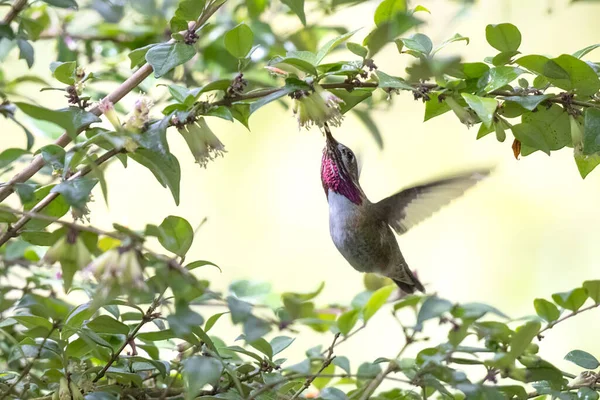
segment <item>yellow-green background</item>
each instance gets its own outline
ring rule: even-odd
[[[394,98],[391,110],[373,114],[385,140],[385,148],[380,151],[362,124],[350,115],[333,135],[356,151],[363,163],[361,184],[371,200],[378,200],[409,184],[473,166],[497,165],[493,176],[434,217],[398,239],[409,265],[416,270],[429,291],[457,302],[478,301],[495,305],[514,318],[534,313],[532,299],[572,289],[587,279],[599,278],[600,171],[595,171],[584,181],[579,176],[569,148],[548,156],[538,153],[515,161],[509,140],[499,144],[492,134],[476,142],[476,128],[468,129],[450,113],[423,124],[424,105],[405,92]],[[319,175],[323,139],[318,130],[299,132],[292,114],[274,103],[260,110],[251,120],[252,133],[239,125],[212,118],[209,122],[226,147],[228,153],[203,169],[197,166],[176,131],[168,133],[173,152],[179,157],[182,166],[181,205],[176,207],[168,190],[161,188],[149,172],[132,162],[125,171],[118,162],[108,169],[110,208],[105,206],[98,188],[94,190],[95,202],[91,204],[93,224],[107,229],[114,222],[141,229],[145,223],[158,223],[169,214],[183,216],[195,226],[206,216],[209,220],[198,233],[187,259],[208,259],[218,264],[224,272],[206,268],[200,272],[221,290],[233,279],[269,280],[278,291],[312,291],[323,280],[327,283],[319,301],[347,303],[362,289],[362,276],[351,268],[333,246],[328,233],[328,210]],[[437,43],[457,33],[472,38],[469,46],[460,41],[443,51],[447,54],[461,53],[467,61],[478,61],[497,52],[485,42],[484,32],[486,24],[510,22],[518,26],[523,35],[521,53],[556,55],[573,52],[600,40],[600,6],[592,2],[570,3],[565,0],[480,1],[453,20],[460,6],[457,2],[423,0],[433,14],[419,14],[429,22],[420,30]],[[568,351],[577,348],[600,355],[598,311],[592,311],[550,330],[541,344],[541,354],[565,370],[578,371],[576,366],[561,360]],[[402,343],[400,326],[385,311],[378,314],[360,334],[340,347],[339,354],[348,356],[354,362],[393,356]],[[325,25],[343,24],[349,28],[364,27],[353,40],[358,41],[370,30],[376,1],[339,12],[319,22]],[[403,75],[409,55],[400,56],[392,44],[376,57],[376,64],[388,74]],[[302,336],[284,355],[298,361],[306,348],[321,343],[327,346],[330,336],[318,337],[305,330]],[[0,149],[24,145],[23,136],[14,125],[2,120]],[[37,42],[35,71],[49,77],[48,65],[54,52],[47,42]],[[25,61],[16,61],[16,51],[2,67],[11,77],[26,73]],[[52,92],[41,93],[29,92],[50,108],[59,104],[60,96]],[[238,334],[223,320],[216,332],[229,342]],[[205,318],[217,310],[203,310]],[[600,59],[600,50],[589,57]]]

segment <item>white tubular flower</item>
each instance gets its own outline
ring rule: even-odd
[[[107,97],[103,98],[98,105],[98,107],[102,113],[106,116],[109,121],[113,126],[115,130],[120,131],[122,128],[122,126],[113,104]]]
[[[297,118],[299,129],[304,128],[308,129],[312,126],[323,127],[326,123],[332,126],[340,126],[344,116],[341,114],[340,105],[343,101],[332,93],[323,89],[320,85],[314,84],[314,92],[310,93],[304,92],[297,94],[294,100],[293,111]]]
[[[179,132],[184,138],[197,163],[202,167],[206,168],[207,163],[219,156],[223,156],[226,151],[223,144],[218,138],[210,129],[206,123],[205,119],[203,117],[194,123],[188,124],[178,129]]]
[[[137,251],[132,249],[124,250],[115,248],[107,251],[92,261],[88,266],[87,270],[92,273],[98,282],[107,286],[118,285],[126,288],[132,286],[139,289],[143,289],[145,287],[143,275],[143,268],[138,257]]]

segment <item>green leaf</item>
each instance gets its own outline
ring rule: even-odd
[[[331,92],[344,101],[344,102],[341,106],[341,113],[344,114],[355,107],[358,104],[372,96],[373,89],[356,89],[351,92],[349,92],[344,89],[331,89],[330,92]]]
[[[445,101],[439,101],[439,95],[436,93],[432,93],[430,96],[430,100],[425,103],[425,109],[424,122],[450,111],[450,107],[448,105]]]
[[[375,12],[374,17],[375,26],[379,26],[387,22],[392,20],[398,13],[406,11],[406,0],[383,0],[378,6]]]
[[[283,67],[287,65],[298,69],[303,72],[313,75],[318,75],[315,67],[316,63],[316,57],[313,53],[307,52],[290,52],[284,57],[278,56],[269,61],[268,66],[274,66]]]
[[[221,312],[223,313],[218,313],[210,317],[206,322],[205,326],[204,331],[207,332],[214,326],[220,317],[224,315],[230,313],[228,312]]]
[[[157,44],[150,44],[143,47],[138,48],[130,52],[128,55],[131,63],[130,68],[132,69],[138,66],[145,64],[146,60],[146,55],[149,50]]]
[[[84,209],[89,199],[91,191],[98,182],[97,179],[82,177],[72,180],[68,180],[64,181],[52,188],[51,193],[60,193],[69,205],[77,209]]]
[[[102,121],[97,116],[89,112],[76,107],[70,107],[57,110],[53,110],[25,103],[18,102],[14,103],[26,114],[32,117],[32,118],[51,122],[65,129],[70,137],[74,138],[79,132],[93,123]]]
[[[504,23],[496,25],[487,25],[486,30],[486,39],[491,46],[502,52],[512,52],[517,51],[521,43],[521,34],[517,27],[509,23]]]
[[[577,288],[567,292],[558,293],[551,295],[556,304],[566,309],[573,311],[578,311],[588,298],[586,289],[582,288]]]
[[[573,53],[572,55],[577,58],[580,59],[587,54],[595,49],[600,47],[600,44],[595,44],[586,47]]]
[[[250,104],[241,103],[239,104],[234,104],[230,109],[232,115],[235,119],[241,123],[250,131],[249,124],[248,120],[250,115]]]
[[[21,157],[25,155],[30,154],[29,151],[23,149],[17,148],[10,148],[5,150],[0,153],[0,169],[4,168],[16,161]]]
[[[286,336],[277,336],[271,340],[270,344],[273,352],[273,356],[277,355],[288,347],[294,342],[295,338],[291,338]]]
[[[510,344],[510,350],[508,354],[512,357],[513,360],[517,358],[523,354],[530,343],[536,337],[540,330],[541,326],[539,322],[535,321],[531,321],[517,329],[516,333],[511,337]]]
[[[412,35],[408,38],[404,38],[400,39],[403,43],[405,47],[411,50],[416,51],[423,54],[428,55],[430,54],[433,48],[433,45],[429,37],[420,33]]]
[[[327,367],[323,369],[322,373],[315,379],[312,382],[315,387],[320,390],[324,388],[332,379],[331,374],[332,376],[335,372],[335,365],[332,363],[327,366]]]
[[[432,54],[436,53],[448,45],[454,42],[461,41],[465,41],[467,45],[468,45],[470,41],[468,37],[465,37],[457,33],[452,37],[451,38],[446,40],[439,45],[433,50]]]
[[[186,265],[185,268],[190,271],[197,268],[208,265],[216,267],[221,272],[222,272],[221,268],[217,265],[209,261],[203,260],[197,260]]]
[[[547,94],[543,95],[538,95],[516,96],[512,96],[502,97],[503,100],[519,104],[522,107],[530,111],[535,110],[539,104],[548,99],[555,96],[552,94]]]
[[[536,150],[540,150],[549,155],[550,155],[550,146],[546,140],[544,136],[543,132],[534,125],[526,123],[523,123],[512,126],[512,131],[515,138],[525,145],[531,147]]]
[[[261,337],[249,343],[249,345],[264,354],[271,360],[273,357],[273,349],[269,343],[263,338]]]
[[[589,370],[593,370],[599,367],[600,363],[594,356],[584,351],[580,350],[573,350],[566,355],[564,359],[573,363],[581,367]]]
[[[251,314],[252,306],[253,305],[249,303],[232,296],[227,296],[227,302],[228,306],[231,312],[231,318],[233,323],[236,324],[245,321]]]
[[[126,335],[129,333],[129,328],[124,324],[109,316],[105,315],[100,316],[95,318],[86,324],[88,328],[97,333],[115,334]]]
[[[44,215],[55,218],[59,218],[65,215],[70,208],[63,196],[60,196],[39,212]],[[25,210],[30,211],[38,203],[50,193],[54,185],[48,185],[35,190],[33,199],[29,202],[23,204]],[[37,219],[33,219],[26,224],[25,226],[27,230],[40,230],[49,225],[51,222]]]
[[[193,46],[182,43],[167,43],[163,44],[159,44],[149,49],[145,55],[146,61],[153,67],[155,75],[158,78],[166,74],[174,68],[190,60],[195,56],[196,52],[195,48]]]
[[[377,71],[376,74],[379,80],[378,87],[383,88],[390,88],[408,90],[413,90],[414,88],[403,80],[402,79],[393,77],[381,71]]]
[[[235,57],[240,59],[245,58],[252,48],[254,35],[251,29],[246,25],[242,23],[227,32],[224,36],[224,45],[228,52]]]
[[[17,39],[17,45],[20,51],[19,58],[26,60],[28,67],[31,68],[34,62],[34,51],[33,47],[29,41],[22,39]]]
[[[462,93],[462,96],[470,107],[473,109],[482,121],[487,127],[491,126],[493,122],[494,115],[498,106],[497,100],[493,98],[489,98],[481,97],[466,93]]]
[[[581,177],[585,179],[587,175],[593,171],[600,163],[600,154],[587,155],[576,152],[574,156],[577,167]]]
[[[334,358],[333,363],[335,365],[343,370],[348,374],[352,373],[351,372],[350,366],[350,362],[348,358],[344,356],[338,356]]]
[[[360,309],[353,309],[343,313],[338,319],[337,326],[340,331],[343,335],[347,335],[352,329],[355,325],[358,320],[360,313]]]
[[[600,110],[595,108],[589,108],[585,109],[584,120],[584,134],[583,153],[588,155],[600,152]]]
[[[363,309],[363,316],[365,323],[384,305],[396,287],[395,285],[390,285],[381,288],[374,292],[373,294]]]
[[[42,157],[46,164],[50,165],[54,170],[62,170],[64,167],[64,161],[66,153],[63,147],[53,144],[49,144],[39,149],[36,153],[40,153]]]
[[[395,40],[396,38],[412,28],[419,25],[424,22],[411,15],[404,13],[398,13],[390,20],[378,26],[366,36],[362,44],[369,49],[369,56],[372,57],[382,49],[384,45]]]
[[[282,3],[288,6],[299,18],[301,22],[305,27],[306,25],[306,18],[305,14],[304,7],[305,0],[282,0]]]
[[[53,62],[50,64],[50,68],[53,74],[54,78],[63,83],[69,85],[73,85],[75,81],[76,62],[72,61],[70,62]]]
[[[564,54],[556,58],[550,60],[543,66],[543,74],[551,83],[560,88],[568,91],[575,90],[579,95],[586,96],[590,96],[596,93],[600,90],[600,79],[593,69],[585,62],[577,58],[570,55]]]
[[[359,30],[351,31],[330,40],[324,45],[320,48],[316,56],[315,64],[320,64],[327,54],[328,54],[332,51],[338,46],[345,42]]]
[[[294,91],[296,89],[292,87],[283,87],[283,88],[261,98],[255,102],[251,103],[249,109],[251,115],[253,113],[257,110],[265,105],[274,101]]]
[[[590,281],[585,281],[582,286],[587,292],[589,298],[593,300],[596,304],[600,304],[600,280],[588,280]]]
[[[333,387],[325,387],[319,394],[319,398],[323,399],[324,400],[347,400],[348,396],[341,390],[337,388]]]
[[[545,141],[548,145],[550,150],[558,150],[566,146],[572,146],[571,127],[568,114],[563,108],[555,104],[548,108],[542,107],[535,112],[529,112],[522,115],[522,123],[530,124],[536,127],[543,134]]]
[[[205,0],[182,0],[179,4],[174,14],[175,17],[182,19],[187,22],[188,21],[196,21],[201,15],[205,5]],[[182,30],[187,29],[187,23],[186,25]]]
[[[544,299],[538,298],[534,300],[534,307],[538,316],[539,316],[548,322],[552,322],[558,319],[560,315],[558,308],[552,303]]]
[[[186,389],[186,399],[193,399],[198,396],[203,388],[207,384],[216,387],[223,369],[221,362],[215,358],[202,356],[193,356],[183,361],[183,378]]]
[[[41,0],[48,4],[55,7],[62,8],[71,8],[76,10],[78,9],[78,5],[76,1],[74,0]]]
[[[452,303],[447,300],[439,298],[436,296],[431,296],[426,299],[423,303],[419,311],[417,318],[417,325],[421,325],[425,321],[434,318],[436,318],[449,311],[452,309]]]
[[[525,71],[517,67],[505,66],[498,66],[487,71],[480,79],[477,86],[484,88],[482,90],[488,93],[504,86],[508,84],[525,72]]]
[[[578,389],[577,398],[583,400],[599,400],[600,396],[597,391],[588,387],[583,387]]]
[[[368,54],[368,49],[357,43],[350,42],[345,44],[349,51],[350,51],[354,54],[360,56],[358,57],[366,58]]]
[[[247,341],[251,342],[260,338],[267,334],[271,330],[271,326],[268,322],[254,316],[255,315],[250,315],[244,322],[243,330]]]
[[[159,226],[159,228],[161,235],[158,237],[159,241],[164,248],[182,257],[185,255],[191,246],[194,234],[193,229],[189,222],[183,218],[175,216],[167,216]]]

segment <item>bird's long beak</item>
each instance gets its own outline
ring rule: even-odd
[[[326,146],[327,150],[331,151],[337,149],[337,145],[338,143],[332,135],[330,130],[327,124],[325,124],[324,127],[326,139]]]

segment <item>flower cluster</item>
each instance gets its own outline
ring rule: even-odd
[[[138,253],[136,250],[128,248],[115,248],[107,251],[95,259],[87,266],[86,270],[94,275],[98,282],[108,287],[115,285],[122,287],[133,287],[139,289],[145,288],[142,266],[140,262]]]
[[[310,92],[306,91],[300,91],[294,92],[292,96],[294,100],[293,111],[297,118],[299,129],[304,128],[308,129],[312,126],[323,127],[326,123],[332,126],[340,126],[343,118],[340,108],[340,104],[344,102],[332,93],[324,89],[316,83],[313,87],[314,91]]]
[[[122,124],[114,108],[113,104],[108,97],[102,99],[98,105],[99,109],[107,118],[113,127],[117,132],[127,132],[134,135],[141,133],[149,121],[149,116],[150,110],[153,105],[152,100],[142,96],[142,97],[137,100],[132,111],[127,115],[125,124]],[[124,140],[123,147],[129,152],[134,152],[138,147],[138,143],[132,137],[124,136]]]
[[[202,167],[206,168],[207,163],[213,160],[217,157],[223,155],[226,151],[223,144],[208,126],[204,118],[202,117],[194,122],[182,125],[178,124],[177,121],[173,121],[179,132],[185,140],[197,163]]]

